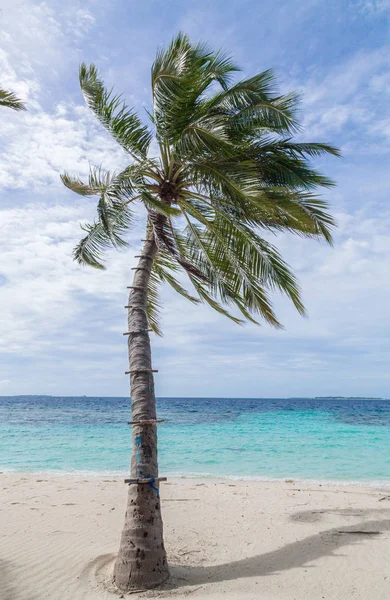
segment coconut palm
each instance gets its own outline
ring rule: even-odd
[[[17,97],[14,93],[0,88],[0,106],[8,107],[14,110],[26,110],[25,104],[20,100]]]
[[[268,240],[270,233],[286,232],[331,242],[332,218],[328,213],[326,203],[315,195],[316,188],[332,186],[332,182],[311,167],[310,158],[328,153],[337,156],[338,150],[326,144],[297,142],[292,138],[298,129],[296,114],[298,101],[296,94],[279,95],[275,90],[275,78],[270,70],[233,83],[239,69],[229,57],[202,44],[192,44],[186,35],[178,34],[168,48],[158,51],[151,73],[152,101],[148,127],[124,102],[122,97],[106,89],[95,67],[83,64],[80,69],[80,84],[86,102],[98,119],[129,156],[129,164],[124,170],[111,173],[92,166],[87,183],[66,173],[61,178],[66,187],[83,196],[97,196],[97,217],[94,223],[83,226],[86,234],[74,250],[74,257],[81,264],[103,269],[103,253],[110,247],[121,249],[127,245],[126,235],[132,224],[134,207],[137,202],[145,208],[146,231],[128,299],[128,349],[131,396],[133,452],[126,518],[114,574],[116,585],[123,590],[152,588],[162,583],[168,575],[160,508],[157,449],[156,408],[149,331],[160,333],[158,317],[158,288],[163,281],[192,303],[204,302],[236,323],[264,321],[277,328],[282,327],[271,305],[270,295],[277,290],[290,299],[300,314],[305,314],[297,280],[277,250]],[[183,284],[183,274],[189,277],[190,291]]]

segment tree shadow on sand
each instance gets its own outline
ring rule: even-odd
[[[290,517],[291,521],[312,522],[322,520],[326,514],[336,514],[347,517],[360,517],[359,521],[352,525],[335,527],[323,530],[305,538],[285,545],[280,548],[266,553],[219,565],[199,566],[180,565],[180,563],[170,563],[171,578],[160,588],[161,592],[172,590],[215,583],[244,578],[268,576],[294,568],[315,568],[316,565],[307,565],[326,556],[343,556],[335,553],[342,548],[368,541],[373,544],[378,542],[382,537],[383,532],[390,531],[390,509],[370,509],[349,508],[347,509],[324,509],[292,513]],[[116,590],[112,583],[111,573],[116,554],[105,554],[97,557],[86,566],[79,578],[105,580],[104,587],[112,592]],[[370,520],[366,518],[374,515],[378,517]],[[13,596],[9,596],[4,600],[14,600]]]
[[[219,565],[193,567],[177,565],[171,565],[171,572],[172,578],[167,587],[190,586],[227,581],[244,578],[267,576],[286,570],[302,567],[325,556],[331,556],[342,547],[360,543],[369,538],[372,544],[382,537],[380,534],[390,530],[390,518],[380,518],[370,520],[364,520],[349,526],[340,526],[325,530],[284,546],[273,551],[232,562]],[[324,513],[335,513],[347,516],[363,516],[374,513],[389,514],[390,510],[382,509],[365,510],[353,509],[333,510],[311,511],[296,513],[290,519],[304,521],[319,520]]]

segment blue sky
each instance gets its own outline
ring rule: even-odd
[[[390,396],[390,258],[390,0],[327,1],[313,0],[256,2],[252,0],[139,2],[116,0],[104,4],[98,0],[34,2],[29,0],[4,0],[0,17],[0,85],[13,90],[26,100],[29,110],[25,115],[2,110],[0,138],[1,233],[0,238],[0,394],[128,395],[126,342],[121,333],[126,330],[126,289],[142,234],[141,220],[131,234],[129,251],[109,254],[105,273],[81,268],[72,261],[71,251],[81,234],[79,223],[93,219],[94,200],[79,198],[63,188],[58,176],[63,169],[85,176],[90,162],[118,169],[126,163],[126,157],[87,112],[77,84],[78,65],[83,61],[96,63],[108,85],[115,85],[142,114],[150,99],[149,72],[156,48],[181,30],[231,52],[247,76],[271,67],[275,69],[282,91],[298,90],[302,95],[303,139],[333,143],[342,149],[343,159],[327,159],[316,164],[337,181],[337,188],[326,193],[339,224],[334,248],[284,235],[274,240],[300,279],[309,319],[300,318],[283,298],[275,297],[275,306],[286,330],[276,332],[266,325],[238,327],[204,306],[195,307],[164,289],[163,339],[152,339],[158,396],[264,396],[361,395]]]

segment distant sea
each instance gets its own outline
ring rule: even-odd
[[[290,399],[158,398],[158,417],[166,420],[159,427],[160,474],[193,477],[260,479],[295,479],[325,481],[353,481],[390,483],[390,400],[362,399]],[[0,398],[0,471],[83,473],[126,475],[129,471],[131,436],[130,427],[126,424],[130,417],[129,398],[24,396],[20,397],[4,397]]]

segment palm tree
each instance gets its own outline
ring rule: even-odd
[[[130,290],[128,304],[128,348],[131,397],[133,450],[126,516],[120,547],[114,570],[114,581],[121,590],[153,588],[168,578],[160,508],[157,450],[156,408],[149,331],[160,333],[158,318],[158,286],[164,281],[193,303],[203,302],[237,323],[262,320],[277,328],[281,327],[270,301],[270,293],[276,290],[286,294],[301,315],[305,314],[297,281],[277,250],[267,239],[270,233],[286,232],[331,242],[332,217],[326,212],[327,204],[313,193],[320,186],[329,187],[333,183],[311,167],[310,158],[326,153],[339,156],[338,149],[325,144],[294,142],[292,136],[298,129],[296,114],[298,100],[295,94],[279,95],[274,91],[275,80],[271,70],[233,83],[233,77],[239,69],[226,54],[213,51],[203,44],[192,44],[186,35],[178,34],[168,47],[158,52],[151,71],[152,107],[148,114],[150,126],[144,125],[134,111],[127,108],[121,96],[107,90],[93,65],[80,67],[80,84],[87,105],[129,156],[129,164],[123,171],[111,173],[92,166],[87,184],[65,172],[62,182],[79,195],[98,197],[96,222],[83,226],[86,234],[74,250],[74,258],[81,264],[103,269],[102,254],[108,247],[121,248],[126,245],[125,235],[132,223],[132,208],[137,202],[143,205],[146,215],[146,234]],[[184,272],[192,284],[192,292],[186,290],[180,277]]]
[[[25,104],[20,100],[17,97],[14,93],[0,88],[0,106],[8,107],[14,110],[26,110]]]

